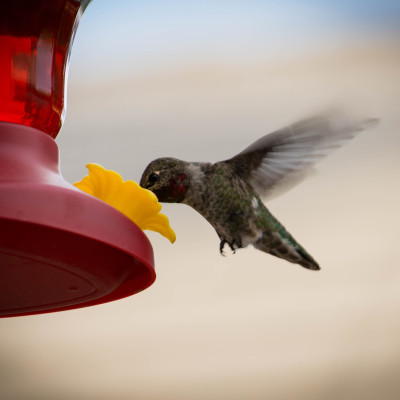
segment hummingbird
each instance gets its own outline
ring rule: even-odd
[[[208,162],[189,162],[170,157],[159,158],[151,162],[143,172],[140,182],[141,186],[153,192],[160,202],[187,204],[198,212],[212,225],[220,239],[219,251],[223,255],[226,244],[233,251],[252,245],[257,249],[311,270],[320,270],[319,265],[314,259],[270,212],[263,202],[294,186],[314,171],[314,165],[328,154],[353,138],[360,132],[375,124],[378,119],[350,119],[328,113],[305,119],[263,136],[232,158],[214,163]]]

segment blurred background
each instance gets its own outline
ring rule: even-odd
[[[219,239],[210,225],[188,206],[163,205],[178,238],[174,245],[156,233],[148,233],[156,256],[157,280],[147,291],[119,301],[85,309],[49,314],[0,320],[0,399],[5,400],[28,399],[146,400],[221,399],[392,400],[400,398],[400,264],[398,255],[400,138],[400,2],[395,0],[335,1],[204,0],[200,2],[177,0],[92,0],[81,21],[71,54],[66,122],[56,141],[60,148],[62,174],[72,183],[86,175],[85,163],[94,162],[121,173],[125,179],[139,180],[146,165],[155,157],[171,156],[194,161],[216,161],[228,158],[268,132],[335,105],[357,115],[382,118],[379,126],[363,134],[318,165],[319,174],[267,204],[269,208],[321,265],[321,272],[313,272],[249,248],[223,259],[218,253]]]

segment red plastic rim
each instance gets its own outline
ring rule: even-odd
[[[118,211],[97,199],[81,192],[62,178],[58,169],[58,149],[54,140],[46,134],[32,128],[9,123],[0,123],[0,316],[14,316],[66,310],[107,302],[135,294],[149,287],[155,281],[154,258],[151,245],[144,233],[131,221]]]

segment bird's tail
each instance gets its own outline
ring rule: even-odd
[[[261,238],[257,242],[253,243],[254,247],[260,250],[286,260],[292,263],[298,264],[310,270],[321,270],[318,264],[310,254],[289,235],[291,239],[284,238],[277,232],[270,233],[272,232],[264,232]]]
[[[298,264],[310,270],[321,270],[318,264],[308,252],[303,248],[274,216],[266,210],[268,213],[269,227],[263,231],[263,233],[259,239],[253,244],[255,248],[286,260],[292,263]]]

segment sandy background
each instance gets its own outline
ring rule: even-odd
[[[62,174],[72,183],[86,175],[85,164],[92,161],[119,172],[127,179],[139,180],[145,165],[156,157],[167,155],[190,160],[216,161],[234,155],[263,134],[337,103],[359,115],[381,117],[381,123],[318,165],[319,174],[267,205],[322,266],[321,272],[312,272],[249,248],[225,259],[218,254],[219,241],[211,226],[190,208],[179,205],[163,206],[178,237],[174,245],[156,233],[148,233],[156,255],[157,281],[148,290],[124,300],[90,308],[53,314],[0,320],[0,398],[4,400],[29,399],[164,400],[209,399],[394,400],[400,398],[400,263],[399,259],[400,79],[400,36],[392,24],[400,14],[395,2],[365,2],[361,9],[341,3],[283,1],[281,6],[259,1],[210,2],[194,5],[190,2],[136,2],[116,1],[110,10],[106,1],[94,0],[82,19],[72,52],[66,121],[57,141],[60,147]]]

